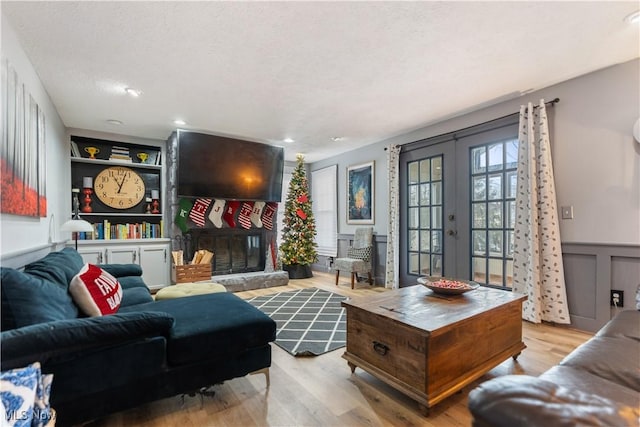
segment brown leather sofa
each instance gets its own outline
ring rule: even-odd
[[[483,383],[470,392],[468,405],[473,417],[473,427],[495,427],[542,426],[546,427],[571,426],[640,426],[640,311],[622,311],[610,321],[593,337],[564,358],[561,362],[538,377],[522,375],[510,375],[496,378]]]

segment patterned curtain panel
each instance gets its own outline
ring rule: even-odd
[[[399,288],[399,189],[399,176],[398,172],[399,166],[399,155],[401,148],[399,145],[391,145],[387,147],[387,158],[389,190],[388,200],[389,204],[387,246],[385,288]]]
[[[514,251],[514,278],[513,291],[528,295],[528,299],[523,306],[523,319],[536,323],[547,321],[566,324],[570,322],[566,293],[553,171],[545,102],[541,100],[540,105],[535,107],[530,103],[526,106],[521,106],[520,115],[516,216]]]

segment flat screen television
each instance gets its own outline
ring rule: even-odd
[[[199,197],[244,200],[269,201],[281,201],[284,163],[284,148],[254,142],[182,130],[177,130],[177,193],[179,197]]]

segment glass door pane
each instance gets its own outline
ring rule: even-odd
[[[411,274],[422,275],[442,275],[442,254],[443,250],[442,239],[443,211],[442,207],[443,167],[443,155],[436,155],[430,157],[412,161],[407,164],[409,178],[407,192],[408,196],[407,207],[408,215],[407,228],[409,259],[408,269]]]
[[[400,220],[401,226],[400,241],[400,286],[415,285],[417,277],[428,275],[443,276],[447,274],[455,275],[456,249],[455,232],[451,227],[455,217],[455,199],[451,199],[455,192],[454,165],[455,157],[452,145],[441,143],[424,147],[408,153],[401,153],[400,162]]]
[[[510,288],[512,284],[513,232],[515,221],[515,200],[517,172],[517,159],[518,139],[509,139],[500,141],[494,141],[469,148],[469,183],[471,190],[470,199],[471,273],[472,280],[491,286]]]

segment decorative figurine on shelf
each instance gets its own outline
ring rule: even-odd
[[[90,155],[89,159],[94,160],[96,159],[95,155],[99,153],[100,151],[101,150],[96,147],[93,147],[89,146],[91,147],[85,147],[84,150],[86,152]]]
[[[91,198],[93,183],[92,177],[83,177],[83,191],[84,197],[83,201],[84,205],[82,208],[82,213],[91,213],[92,209],[90,205],[92,201]]]
[[[150,214],[152,213],[151,208],[151,204],[152,200],[150,197],[146,197],[145,201],[146,203],[145,212],[146,214]]]
[[[151,190],[152,208],[151,213],[154,214],[158,214],[160,213],[159,206],[159,190]]]
[[[141,152],[137,154],[137,156],[142,164],[146,164],[147,160],[149,156],[148,153],[144,152]]]
[[[78,218],[79,220],[78,210],[79,212],[79,200],[78,195],[80,191],[78,188],[72,188],[72,207],[74,216],[78,216],[77,220]],[[75,219],[77,218],[72,218]]]

